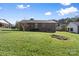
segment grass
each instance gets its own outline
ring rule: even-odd
[[[79,34],[70,33],[66,32],[60,32],[52,33],[38,32],[29,32],[15,31],[0,31],[0,55],[3,56],[70,56],[68,55],[72,56],[76,56],[78,55],[79,57]],[[52,38],[51,36],[52,34],[56,34],[65,36],[69,38],[69,40],[59,40],[55,38]]]

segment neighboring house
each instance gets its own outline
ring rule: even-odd
[[[6,23],[4,23],[0,22],[0,27],[7,28],[8,28],[9,25]]]
[[[58,23],[57,21],[57,25],[56,30],[61,31],[66,31],[66,28],[68,24],[66,23]]]
[[[56,30],[60,31],[64,31],[66,30],[62,28],[66,27],[66,24],[58,24],[56,28]]]
[[[57,26],[56,30],[61,31],[66,31],[67,27],[67,25],[71,22],[69,22],[65,19],[61,19],[57,21]]]
[[[11,28],[12,26],[12,24],[6,20],[4,19],[0,19],[0,27],[7,28]]]
[[[70,32],[79,33],[79,22],[70,22],[67,27],[67,31]]]
[[[17,23],[17,27],[21,30],[26,31],[24,30],[31,31],[38,31],[51,32],[56,32],[56,22],[55,21],[47,20],[23,20]]]

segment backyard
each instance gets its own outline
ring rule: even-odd
[[[5,55],[12,56],[69,56],[69,55],[73,56],[71,55],[76,56],[74,55],[78,56],[77,55],[79,56],[79,34],[77,34],[66,32],[59,32],[53,33],[39,32],[30,32],[24,31],[26,32],[20,31],[13,31],[4,29],[6,30],[4,31],[3,32],[1,28],[0,30],[0,55],[7,56]],[[56,34],[64,36],[69,38],[69,40],[59,40],[55,38],[52,38],[51,36],[52,34]]]

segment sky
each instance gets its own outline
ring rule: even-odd
[[[71,18],[72,17],[79,16],[79,3],[0,3],[0,18],[3,19],[1,18],[5,19],[13,24],[15,24],[17,20],[18,21],[25,19],[28,20],[31,18],[34,18],[36,20],[49,20],[54,19],[58,20],[58,19],[70,17]]]

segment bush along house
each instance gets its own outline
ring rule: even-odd
[[[16,25],[19,30],[26,31],[36,31],[49,32],[56,32],[56,22],[51,20],[23,20],[19,22],[16,24]]]

